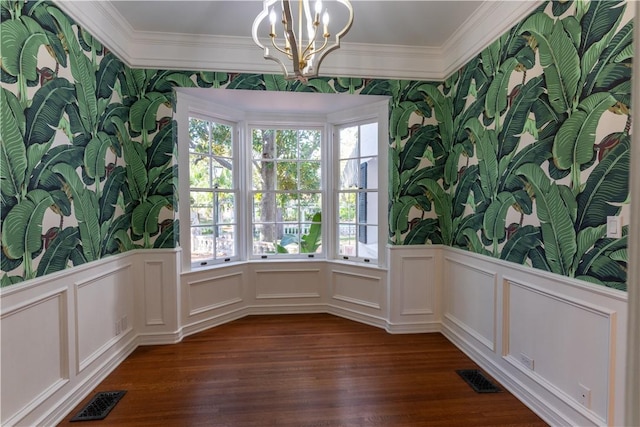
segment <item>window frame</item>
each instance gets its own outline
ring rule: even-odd
[[[368,162],[360,163],[363,159],[370,157],[375,158],[378,163],[378,181],[376,187],[372,189],[366,186],[362,187],[345,189],[341,189],[340,162],[346,159],[340,157],[340,150],[338,146],[340,142],[340,130],[356,127],[358,134],[358,147],[362,148],[361,127],[375,123],[379,129],[380,124],[377,117],[366,119],[350,120],[334,126],[334,157],[331,162],[338,169],[332,187],[332,191],[335,205],[334,220],[336,227],[334,238],[335,257],[339,259],[366,263],[377,264],[382,250],[380,246],[380,232],[376,236],[377,254],[376,258],[360,255],[357,247],[359,243],[367,244],[360,240],[362,236],[361,228],[365,230],[364,234],[366,239],[368,227],[380,228],[380,200],[379,196],[381,176],[380,171],[382,163],[380,163],[380,136],[378,131],[376,156],[365,155],[359,150],[356,157],[346,160],[358,160],[358,185],[362,180],[362,170],[368,171]],[[341,254],[339,249],[340,239],[340,224],[346,225],[340,222],[340,204],[339,200],[341,194],[355,194],[355,232],[356,254],[352,255]],[[360,206],[363,197],[365,205],[370,194],[375,194],[377,199],[377,222],[368,223],[366,217],[362,223]],[[387,179],[386,174],[382,178]],[[365,171],[365,182],[367,173]],[[365,214],[367,213],[365,206]]]
[[[191,119],[195,119],[226,126],[231,127],[231,155],[230,159],[233,166],[231,175],[232,177],[232,186],[229,188],[219,188],[214,185],[207,187],[191,187],[191,182],[188,183],[188,192],[182,194],[189,194],[193,191],[206,193],[210,193],[214,196],[223,193],[232,194],[237,201],[240,194],[240,189],[238,184],[239,174],[235,159],[237,150],[239,145],[237,123],[215,117],[211,117],[198,112],[191,112],[187,119],[188,127]],[[238,204],[234,202],[234,219],[235,233],[233,233],[233,239],[234,255],[218,256],[213,253],[211,258],[201,259],[195,261],[191,259],[191,267],[194,268],[217,264],[224,262],[237,261],[239,244],[238,233],[240,226],[238,222]],[[188,205],[190,217],[189,226],[189,235],[190,243],[189,248],[192,247],[191,203],[189,201]],[[190,159],[193,152],[187,147],[187,169],[190,170]],[[213,161],[217,156],[211,154],[211,141],[209,141],[209,153],[203,156],[208,158]],[[214,230],[226,223],[213,221],[210,227]],[[215,232],[214,237],[213,247],[216,248]],[[213,179],[210,175],[209,180]],[[189,142],[191,138],[189,135]]]
[[[327,130],[324,123],[311,120],[301,117],[297,120],[291,121],[289,115],[285,121],[283,116],[277,115],[264,116],[258,115],[247,119],[246,126],[246,147],[249,153],[246,157],[245,165],[247,182],[246,195],[246,209],[248,213],[246,235],[247,260],[274,260],[327,259],[326,243],[328,236],[326,232],[326,219],[324,214],[327,210],[327,179],[326,138]],[[321,196],[321,212],[323,213],[321,225],[321,238],[322,244],[320,252],[312,253],[279,253],[259,254],[253,253],[253,196],[258,190],[254,190],[252,185],[253,157],[251,150],[251,142],[254,129],[285,130],[313,130],[320,131],[320,165],[321,173],[320,188],[318,192]],[[275,194],[282,194],[283,192],[276,190]]]
[[[365,258],[350,257],[346,259],[337,252],[338,231],[337,227],[339,216],[337,195],[339,190],[339,166],[335,167],[332,173],[333,184],[331,189],[333,206],[332,210],[333,220],[331,221],[333,237],[331,258],[337,261],[352,262],[362,266],[368,264],[382,268],[387,268],[387,248],[389,240],[389,215],[388,206],[390,170],[388,155],[390,141],[389,130],[389,100],[378,101],[359,107],[328,114],[326,118],[331,129],[332,140],[329,146],[332,165],[339,165],[339,151],[335,143],[340,128],[347,127],[351,125],[359,125],[376,121],[378,125],[378,186],[377,190],[378,200],[378,256],[376,260],[365,261]]]
[[[236,262],[288,261],[292,262],[315,261],[331,261],[355,265],[386,268],[387,260],[386,248],[388,241],[388,190],[389,168],[388,162],[389,136],[389,96],[370,96],[372,100],[362,103],[350,101],[355,107],[327,113],[295,112],[295,107],[288,113],[259,112],[251,111],[249,102],[226,103],[231,92],[250,92],[246,98],[251,98],[256,91],[217,89],[195,91],[187,89],[176,89],[176,107],[174,116],[177,123],[177,161],[179,170],[178,183],[178,210],[175,215],[180,221],[181,272],[185,272],[221,267]],[[266,128],[298,128],[317,127],[322,129],[323,140],[321,146],[322,178],[322,230],[323,254],[315,254],[311,259],[305,254],[291,254],[287,257],[252,257],[252,231],[251,219],[252,215],[251,145],[250,126]],[[189,194],[189,131],[188,120],[190,116],[235,124],[235,154],[239,157],[238,166],[234,168],[237,192],[236,220],[237,226],[235,256],[202,266],[192,265],[190,251],[191,243],[189,213],[189,197],[180,197],[180,194]],[[338,167],[334,165],[334,133],[337,127],[354,121],[378,120],[378,153],[379,165],[378,202],[378,259],[369,263],[354,259],[345,260],[337,255],[335,240],[337,236],[335,185]],[[353,97],[357,95],[331,94],[286,93],[287,95],[316,96],[323,102],[322,96],[334,96]],[[218,98],[208,93],[217,91],[224,94]],[[343,105],[350,103],[337,103]]]

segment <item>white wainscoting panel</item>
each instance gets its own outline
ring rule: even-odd
[[[64,385],[69,379],[68,366],[68,352],[66,288],[51,294],[45,294],[39,299],[26,302],[22,305],[4,310],[2,316],[0,359],[2,410],[1,425],[9,425],[18,421],[38,404]]]
[[[165,281],[163,274],[163,261],[144,261],[144,322],[145,326],[160,325],[165,325],[165,310],[169,307],[165,307],[165,289],[163,285]]]
[[[131,330],[133,317],[129,308],[133,306],[134,296],[131,274],[131,264],[126,264],[109,269],[94,276],[82,280],[75,283],[76,329],[76,349],[77,373],[81,372],[106,351],[121,334],[125,334]]]
[[[496,272],[474,266],[471,262],[463,263],[455,259],[445,256],[443,289],[444,297],[444,317],[463,330],[489,349],[495,352],[496,324],[496,305],[497,285]]]
[[[189,316],[197,315],[206,312],[242,302],[243,276],[243,272],[239,271],[207,278],[187,282],[188,290],[189,312]]]
[[[332,283],[333,285],[332,298],[336,300],[379,310],[381,310],[381,305],[383,294],[383,287],[380,278],[375,276],[333,269],[332,272]]]
[[[180,250],[163,249],[161,250],[138,250],[134,256],[136,278],[134,282],[136,293],[136,319],[141,344],[165,344],[177,342],[181,339],[179,321],[180,299],[179,284]]]
[[[388,248],[389,269],[338,261],[232,263],[207,269],[180,273],[180,250],[140,250],[108,258],[0,290],[2,345],[0,353],[2,425],[55,425],[100,383],[137,345],[177,342],[184,336],[252,314],[326,312],[387,329],[391,333],[439,331],[551,425],[623,425],[624,408],[627,301],[626,293],[453,248],[426,246]],[[579,383],[591,391],[590,401],[584,404],[579,396]]]
[[[328,279],[326,285],[328,292],[328,311],[333,314],[353,320],[382,328],[388,328],[388,294],[387,287],[388,274],[387,270],[374,267],[362,266],[353,263],[339,262],[328,262]]]
[[[508,361],[532,376],[562,398],[572,399],[581,405],[581,385],[589,390],[590,396],[585,399],[586,407],[599,416],[602,423],[606,423],[609,418],[609,405],[614,388],[612,372],[615,343],[616,313],[612,311],[563,294],[527,283],[505,280],[505,297],[504,301],[505,313],[505,346],[504,353]],[[523,353],[528,359],[523,363]]]
[[[289,299],[294,298],[310,298],[317,299],[321,298],[322,276],[323,278],[322,269],[316,266],[299,268],[294,265],[283,267],[278,266],[276,270],[274,266],[268,269],[256,268],[253,272],[255,279],[255,300]]]
[[[179,279],[180,283],[181,307],[180,336],[186,336],[228,322],[246,315],[246,306],[249,293],[248,284],[248,268],[246,263],[234,263],[207,269],[200,269],[182,273]],[[182,261],[178,260],[178,265]]]
[[[76,405],[99,384],[103,378],[133,351],[137,344],[133,275],[134,253],[128,253],[110,257],[32,280],[0,290],[2,340],[0,365],[2,381],[0,396],[2,412],[0,424],[8,426],[56,425]]]
[[[444,255],[443,306],[442,333],[511,392],[551,425],[597,426],[602,425],[623,425],[627,310],[626,293],[547,272],[454,248],[443,248]],[[493,346],[489,345],[492,319],[498,326]],[[585,399],[581,399],[581,391],[591,395]],[[476,293],[481,288],[484,295]]]
[[[440,302],[441,284],[440,251],[437,247],[421,246],[397,246],[389,248],[389,254],[390,265],[388,289],[389,293],[389,325],[387,329],[391,332],[432,332],[440,330]]]

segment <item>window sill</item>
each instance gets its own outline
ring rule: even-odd
[[[214,264],[193,268],[187,271],[183,271],[181,275],[197,274],[209,271],[235,267],[240,267],[252,265],[277,264],[295,264],[322,263],[374,270],[379,271],[388,271],[388,267],[380,266],[374,263],[366,263],[359,261],[321,258],[295,258],[277,259],[271,258],[269,259],[260,259],[240,260]]]

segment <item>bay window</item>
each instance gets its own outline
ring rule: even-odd
[[[322,259],[385,266],[384,247],[387,240],[387,172],[388,110],[387,97],[300,93],[264,93],[257,91],[228,90],[208,91],[206,97],[196,96],[178,90],[177,112],[178,132],[180,241],[185,271],[232,261],[242,261]],[[231,101],[232,107],[212,101],[217,95],[225,94],[223,103],[238,95],[245,101]],[[304,114],[288,110],[280,105],[304,106]],[[255,111],[257,105],[264,105],[260,111]],[[323,110],[314,111],[319,106],[326,106]]]

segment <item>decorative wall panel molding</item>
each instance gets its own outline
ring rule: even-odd
[[[144,293],[145,297],[144,302],[144,318],[146,326],[159,325],[165,325],[164,289],[163,265],[163,261],[144,261]]]
[[[553,393],[566,400],[573,400],[576,404],[591,410],[596,416],[594,422],[611,425],[609,409],[614,389],[612,373],[615,368],[614,358],[617,342],[617,312],[528,283],[507,278],[504,282],[505,343],[503,352],[507,361],[548,388]],[[583,400],[580,386],[589,391]]]
[[[76,282],[74,293],[74,305],[76,309],[75,329],[76,333],[76,345],[77,375],[81,372],[108,350],[121,336],[132,331],[132,327],[129,307],[133,307],[133,292],[131,270],[131,264],[124,264],[107,270],[86,279]]]
[[[253,276],[255,279],[255,300],[290,299],[298,298],[309,299],[317,299],[321,297],[322,277],[322,270],[319,268],[293,268],[289,266],[278,268],[272,267],[269,269],[253,269]],[[295,263],[291,263],[288,265],[295,265]]]
[[[331,278],[332,287],[331,298],[337,300],[365,307],[372,308],[377,310],[381,310],[383,291],[380,277],[347,271],[334,269],[331,273]]]
[[[221,275],[210,279],[204,279],[187,282],[189,309],[189,316],[192,316],[242,302],[243,274],[242,272]]]
[[[23,304],[14,306],[2,311],[2,344],[0,348],[1,374],[2,416],[0,424],[9,425],[17,423],[67,383],[69,378],[69,350],[68,346],[66,289],[59,289],[43,295],[40,299],[27,301]]]
[[[496,323],[495,315],[497,288],[496,282],[497,276],[496,271],[491,271],[445,256],[443,292],[444,296],[444,317],[459,327],[491,351],[495,351]]]

